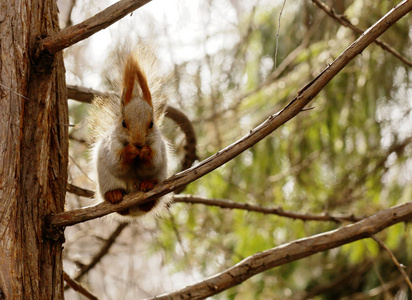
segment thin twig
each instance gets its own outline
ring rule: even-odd
[[[105,202],[90,207],[73,210],[47,216],[49,231],[55,231],[62,227],[68,226],[103,216],[113,212],[121,211],[137,205],[143,204],[173,191],[199,178],[221,166],[260,141],[301,112],[325,86],[336,75],[351,61],[378,37],[412,9],[412,1],[404,0],[373,25],[344,51],[314,79],[301,89],[288,105],[278,113],[269,116],[267,120],[254,129],[247,135],[191,168],[177,174],[157,186],[152,190],[148,192],[136,192],[126,195],[121,203],[115,204]]]
[[[83,295],[84,296],[88,299],[94,300],[98,300],[98,298],[91,293],[85,288],[80,284],[74,280],[70,278],[70,277],[67,273],[63,271],[63,278],[65,282],[66,280],[67,285],[68,285],[76,291]]]
[[[405,281],[408,285],[412,293],[412,283],[404,269],[404,267],[400,264],[395,256],[391,250],[387,247],[385,243],[376,237],[377,236],[372,235],[371,237],[378,243],[380,247],[381,247],[387,252],[394,263],[402,275]]]
[[[361,29],[352,24],[344,15],[339,15],[335,13],[336,12],[324,3],[318,0],[312,0],[313,3],[318,7],[323,10],[326,14],[339,22],[339,23],[357,33],[361,34],[365,32]],[[373,42],[380,46],[383,50],[387,51],[397,58],[410,67],[412,67],[412,62],[406,58],[396,50],[390,46],[386,43],[381,41],[377,39]]]
[[[275,71],[277,68],[277,58],[279,43],[279,35],[281,22],[281,18],[286,2],[286,0],[284,0],[279,14],[278,22],[278,26],[276,34],[276,45],[275,49],[274,66]]]
[[[88,198],[92,198],[94,196],[94,192],[93,191],[82,188],[79,187],[69,183],[67,185],[67,192],[72,193],[70,194],[75,194],[75,195]]]
[[[29,98],[21,94],[6,86],[0,83],[0,85],[1,87],[6,89],[15,94],[27,100],[31,100]]]
[[[360,217],[352,215],[333,215],[328,213],[318,214],[319,215],[311,214],[305,214],[288,211],[286,211],[279,207],[275,208],[262,207],[262,206],[244,203],[240,203],[227,200],[213,199],[208,199],[200,197],[188,195],[175,195],[172,202],[179,203],[202,204],[210,206],[217,206],[222,208],[233,209],[239,209],[249,211],[257,212],[265,214],[272,214],[293,219],[296,219],[304,221],[331,221],[337,223],[341,223],[345,221],[355,222],[363,219],[366,217]]]

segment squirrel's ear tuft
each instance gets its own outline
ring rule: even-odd
[[[144,72],[141,68],[136,59],[133,55],[129,55],[126,60],[125,68],[124,72],[123,89],[123,93],[122,102],[125,107],[130,101],[132,99],[134,86],[136,78],[142,91],[143,99],[153,108],[151,93],[148,86],[146,76]]]

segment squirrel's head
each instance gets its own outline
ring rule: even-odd
[[[127,142],[137,147],[141,147],[145,145],[154,130],[154,117],[151,93],[149,89],[144,71],[140,67],[137,61],[133,56],[129,56],[126,61],[123,84],[123,90],[121,100],[121,105],[122,117],[120,121],[123,128],[127,136]]]

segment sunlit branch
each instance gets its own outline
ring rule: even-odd
[[[331,231],[306,238],[301,239],[276,247],[272,249],[257,253],[245,259],[234,266],[220,273],[200,282],[194,284],[172,293],[157,296],[149,299],[163,300],[180,299],[203,299],[219,293],[242,282],[255,275],[278,266],[286,264],[314,254],[338,247],[345,244],[368,237],[392,225],[412,218],[412,201],[389,209],[383,210],[356,223]]]
[[[95,33],[109,26],[130,13],[151,1],[152,0],[121,0],[90,18],[76,25],[67,28],[53,34],[43,39],[38,42],[39,51],[43,52],[44,51],[53,54],[62,50],[76,43],[89,37]]]
[[[223,149],[189,169],[174,175],[163,183],[158,185],[152,190],[148,192],[137,192],[126,195],[123,201],[117,204],[112,204],[107,202],[85,208],[49,215],[47,219],[48,224],[51,230],[72,225],[106,215],[113,212],[118,212],[137,205],[143,204],[177,189],[199,178],[221,166],[260,141],[301,112],[304,107],[313,100],[313,99],[333,77],[337,75],[347,64],[359,54],[379,36],[406,14],[412,9],[412,1],[404,0],[367,30],[329,65],[314,79],[301,89],[289,104],[279,112],[270,116],[261,124],[254,129],[247,135],[236,142]]]
[[[361,29],[352,24],[344,15],[339,15],[335,13],[336,12],[324,3],[318,0],[312,0],[313,3],[318,7],[324,11],[327,15],[336,20],[341,24],[346,27],[359,34],[362,34],[364,31]],[[377,39],[373,42],[380,46],[383,50],[387,51],[397,58],[410,67],[412,67],[412,62],[406,58],[396,50],[386,43],[381,41]]]

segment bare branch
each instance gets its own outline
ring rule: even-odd
[[[383,210],[359,222],[345,226],[336,230],[297,240],[253,255],[245,259],[234,266],[222,272],[207,279],[172,293],[158,296],[149,299],[165,300],[180,299],[203,299],[219,293],[229,288],[239,284],[251,277],[266,270],[310,256],[316,253],[335,248],[348,243],[368,237],[394,224],[404,221],[412,219],[412,201],[389,209]]]
[[[394,263],[400,272],[403,277],[405,281],[408,285],[412,293],[412,285],[411,281],[408,276],[403,267],[398,261],[395,256],[392,252],[386,245],[385,243],[376,237],[374,236],[371,237],[379,244],[380,248],[381,247],[388,253],[391,259]]]
[[[75,224],[100,217],[110,213],[124,210],[137,205],[141,205],[177,189],[203,176],[229,161],[247,149],[251,147],[301,112],[304,107],[313,100],[313,99],[333,77],[337,74],[353,59],[378,37],[412,9],[412,1],[404,0],[383,17],[366,31],[314,79],[301,89],[290,103],[278,113],[274,114],[244,137],[194,166],[187,170],[174,175],[163,183],[158,185],[152,190],[148,192],[137,192],[126,195],[123,201],[117,204],[112,204],[107,202],[85,208],[69,211],[48,216],[48,224],[54,229]]]
[[[316,214],[306,214],[293,212],[284,210],[280,207],[272,208],[245,203],[240,203],[227,200],[213,199],[209,199],[191,195],[174,195],[172,204],[175,203],[202,204],[209,206],[215,206],[230,209],[238,209],[255,212],[266,214],[272,214],[284,217],[306,221],[331,221],[337,223],[341,223],[345,221],[356,222],[366,218],[364,217],[355,216],[352,214],[341,215],[328,213]],[[94,194],[94,192],[89,190],[84,189],[68,183],[68,192],[79,196],[91,198]]]
[[[94,300],[98,300],[98,298],[92,294],[85,288],[77,282],[75,280],[71,279],[69,275],[65,272],[63,270],[63,278],[66,283],[75,290],[84,296],[88,299]]]
[[[78,42],[87,38],[93,34],[109,26],[130,13],[151,1],[152,0],[121,0],[90,18],[76,25],[69,27],[47,37],[39,41],[38,44],[39,51],[54,54]]]
[[[89,264],[82,266],[78,275],[76,275],[75,280],[79,280],[93,268],[108,252],[111,247],[114,243],[117,238],[121,233],[125,227],[127,227],[128,223],[122,223],[117,226],[117,227],[112,233],[110,236],[105,242],[99,251],[94,256]]]
[[[284,217],[306,221],[331,221],[336,223],[340,223],[344,221],[348,221],[353,222],[360,221],[366,217],[359,217],[352,215],[332,215],[328,213],[318,214],[319,215],[311,214],[305,214],[288,211],[286,211],[279,207],[275,208],[262,207],[262,206],[236,202],[227,200],[213,199],[208,199],[200,197],[188,195],[175,195],[173,199],[174,202],[188,203],[195,204],[202,204],[212,206],[217,206],[222,208],[235,209],[239,209],[249,211],[257,212],[265,214],[272,214]]]
[[[336,20],[341,24],[346,27],[359,34],[362,34],[364,31],[361,29],[352,24],[344,15],[339,15],[335,13],[336,12],[324,3],[318,0],[312,0],[313,3],[318,7],[324,11],[327,15]],[[397,58],[410,67],[412,67],[412,62],[406,58],[396,50],[390,46],[388,44],[377,39],[373,42],[380,46],[383,50],[387,51]]]

